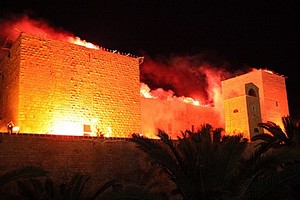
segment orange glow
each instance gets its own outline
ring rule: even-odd
[[[83,136],[83,128],[82,124],[78,123],[79,122],[69,121],[60,121],[58,122],[54,122],[54,124],[52,129],[53,130],[49,132],[49,134],[62,135],[68,135]]]
[[[49,38],[68,42],[89,48],[94,49],[100,49],[100,47],[84,40],[80,39],[80,38],[75,36],[71,33],[61,29],[52,27],[46,22],[41,20],[37,20],[31,19],[27,16],[25,15],[20,18],[16,18],[8,21],[3,22],[5,23],[0,24],[1,30],[6,38],[4,38],[4,40],[8,39],[10,41],[15,41],[21,32],[25,32],[30,34],[33,35],[45,38]]]
[[[85,42],[87,41],[81,39],[78,37],[70,37],[69,42],[71,42],[71,43],[87,47],[87,48],[96,49],[100,49],[100,47],[89,42]]]
[[[19,126],[15,126],[12,128],[12,132],[15,133],[19,133],[20,129],[20,127]]]
[[[270,73],[270,74],[274,74],[274,72],[270,70],[264,69],[264,71]]]
[[[140,93],[141,97],[147,98],[150,99],[155,99],[171,101],[177,101],[182,102],[196,106],[203,106],[205,107],[209,105],[201,104],[200,101],[194,100],[193,98],[189,97],[185,97],[183,96],[179,97],[175,96],[173,91],[170,90],[166,91],[164,89],[160,88],[153,90],[151,90],[147,84],[143,83],[141,83],[140,89]]]
[[[14,89],[18,87],[20,94],[18,101],[22,107],[11,106],[10,111],[18,107],[22,113],[19,118],[22,123],[17,123],[22,127],[22,131],[64,135],[85,135],[111,137],[129,137],[126,131],[137,132],[141,130],[143,135],[154,138],[158,128],[168,132],[183,131],[187,129],[199,127],[202,123],[209,123],[215,127],[222,127],[225,123],[223,118],[224,112],[221,90],[221,80],[230,75],[221,66],[213,66],[202,60],[199,65],[193,64],[199,57],[175,57],[167,64],[151,61],[147,61],[139,64],[136,60],[121,55],[103,51],[93,51],[88,49],[78,48],[74,45],[66,45],[67,42],[93,49],[100,49],[100,47],[77,37],[68,32],[52,28],[43,21],[30,19],[26,15],[20,19],[13,20],[0,24],[1,30],[10,41],[15,41],[22,31],[39,37],[26,36],[23,45],[14,48],[22,48],[22,62],[11,62],[13,66],[6,66],[7,74],[12,74],[9,70],[15,67],[14,71],[19,72],[17,78],[22,79],[18,85],[8,89]],[[151,77],[149,81],[159,88],[152,89],[146,84],[140,81],[140,76]],[[279,108],[275,102],[270,103],[266,101],[266,105],[270,105],[266,110],[274,109],[274,105]],[[278,116],[272,117],[267,117],[277,123]],[[12,79],[7,84],[15,83],[12,76],[5,76]],[[269,70],[264,70],[270,76],[275,73]],[[53,39],[66,42],[55,42],[52,48]],[[271,88],[265,92],[274,90],[273,83]],[[287,100],[278,98],[280,103]],[[265,96],[273,97],[276,93]],[[120,71],[125,72],[120,76]],[[134,123],[134,128],[129,129]],[[285,112],[278,110],[280,114]],[[36,128],[36,124],[40,124],[38,128]],[[168,90],[162,88],[173,88]],[[235,83],[231,87],[236,87]],[[30,107],[30,103],[35,106]],[[45,123],[45,119],[50,121]]]
[[[140,95],[145,98],[158,98],[153,96],[152,97],[151,90],[147,84],[143,83],[141,83],[140,90]]]
[[[109,127],[107,127],[107,131],[104,135],[104,137],[110,137],[112,134],[112,129],[109,125]]]

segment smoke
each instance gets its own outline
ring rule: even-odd
[[[155,137],[157,129],[161,129],[167,132],[172,138],[176,139],[180,132],[190,128],[191,124],[196,131],[202,124],[207,123],[217,127],[224,127],[225,125],[223,101],[221,87],[221,81],[228,78],[242,74],[250,70],[248,67],[243,67],[238,70],[233,70],[227,61],[211,53],[207,54],[206,53],[190,56],[176,56],[168,58],[165,57],[157,59],[145,58],[145,62],[141,66],[141,96],[146,98],[141,98],[142,110],[142,132],[149,137]]]
[[[221,81],[226,78],[232,76],[230,72],[225,69],[229,64],[225,61],[218,61],[216,57],[215,60],[211,60],[211,56],[203,54],[197,54],[199,55],[187,56],[177,56],[169,58],[161,58],[157,60],[151,59],[150,57],[146,58],[144,63],[141,66],[141,81],[149,86],[152,90],[152,94],[156,93],[156,96],[171,96],[169,95],[190,97],[204,104],[213,104],[216,102],[216,98],[220,98],[221,86]],[[163,90],[158,88],[163,88],[166,94],[162,94]]]
[[[186,105],[190,104],[197,107],[195,112],[190,116],[197,117],[191,121],[197,121],[200,115],[206,119],[211,119],[211,122],[219,121],[222,125],[224,121],[222,118],[223,108],[223,104],[221,92],[221,81],[249,70],[249,68],[244,67],[239,71],[234,71],[230,70],[230,65],[226,60],[214,53],[209,52],[199,54],[190,56],[179,56],[152,58],[146,55],[143,63],[140,67],[141,85],[140,91],[142,96],[149,99],[156,99],[156,102],[142,100],[143,108],[142,116],[144,125],[144,129],[149,129],[153,130],[160,127],[161,124],[173,121],[177,123],[179,128],[185,126],[181,115],[177,116],[181,113],[186,113],[188,108]],[[55,28],[44,20],[31,19],[26,15],[13,17],[8,20],[0,20],[0,38],[3,42],[3,47],[15,41],[21,32],[26,32],[33,35],[65,41],[92,48],[99,49],[99,47],[93,44],[80,39],[73,34],[60,28]],[[171,106],[160,100],[172,100]],[[214,110],[203,109],[208,106],[214,107]]]
[[[0,38],[5,48],[5,45],[9,45],[15,41],[21,32],[25,32],[36,36],[54,39],[69,42],[80,45],[85,46],[89,48],[93,48],[98,49],[99,47],[83,40],[71,33],[61,28],[59,28],[49,25],[49,23],[44,20],[38,19],[32,19],[25,15],[20,16],[14,16],[9,19],[4,19],[0,20],[0,24],[1,30],[0,34]]]

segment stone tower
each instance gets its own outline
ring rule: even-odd
[[[249,139],[258,133],[262,133],[263,131],[257,124],[260,122],[265,122],[270,121],[282,126],[281,117],[289,115],[288,105],[285,81],[285,77],[282,76],[268,70],[261,69],[257,70],[255,69],[249,73],[226,80],[222,82],[222,92],[224,101],[225,117],[225,129],[228,134],[235,134],[242,133],[245,137]]]
[[[117,52],[112,52],[101,49],[92,49],[62,41],[39,37],[22,33],[12,46],[8,54],[0,63],[1,76],[0,87],[1,94],[0,99],[0,131],[6,131],[6,124],[12,121],[15,126],[19,126],[22,133],[59,134],[86,135],[104,135],[116,137],[127,137],[132,133],[138,133],[141,129],[141,109],[139,89],[140,85],[139,74],[139,58],[123,55]]]

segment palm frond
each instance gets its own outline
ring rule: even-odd
[[[41,168],[32,166],[28,166],[23,168],[10,171],[0,176],[0,187],[9,182],[14,181],[20,179],[27,179],[39,177],[48,175],[48,172]]]
[[[283,131],[278,125],[274,123],[269,121],[270,122],[264,123],[259,123],[259,126],[265,129],[271,133],[274,137],[276,139],[283,142],[287,142],[288,140],[287,136],[286,135]]]
[[[300,166],[298,165],[292,165],[294,166],[289,166],[287,169],[273,174],[269,176],[264,176],[256,180],[252,185],[251,189],[249,189],[247,196],[248,199],[256,199],[254,200],[269,199],[275,194],[275,195],[279,195],[283,187],[295,182],[293,181],[295,181],[299,182],[300,178]]]
[[[167,199],[167,195],[163,193],[160,193],[150,192],[146,190],[144,190],[138,187],[131,186],[129,187],[130,186],[123,188],[119,191],[115,191],[109,192],[104,194],[102,198],[104,200],[119,200],[123,199],[132,200],[151,200],[155,199],[160,200],[165,200]]]
[[[117,183],[118,185],[117,180],[113,179],[108,181],[98,189],[89,199],[90,200],[95,200],[99,195],[103,194],[104,191],[111,187],[115,186]]]
[[[167,146],[163,143],[159,143],[159,141],[150,140],[150,139],[137,135],[132,135],[131,141],[139,145],[136,147],[139,148],[146,153],[147,157],[147,158],[152,164],[156,164],[160,165],[165,172],[172,178],[177,173],[181,172],[181,169],[176,159],[170,149],[166,148]]]
[[[241,163],[247,143],[243,141],[241,141],[241,137],[237,136],[233,136],[227,138],[223,140],[219,149],[218,148],[218,153],[215,164],[215,178],[216,182],[215,183],[215,187],[222,187],[230,183],[233,177],[237,172],[237,169],[241,168],[240,167]]]
[[[79,174],[75,174],[72,179],[70,185],[69,189],[68,194],[69,199],[75,200],[80,198],[82,191],[83,190],[85,185],[90,178],[90,176]]]
[[[170,137],[163,131],[162,130],[158,130],[158,136],[164,144],[166,144],[169,148],[173,154],[177,162],[181,169],[182,168],[184,169],[182,170],[186,170],[183,168],[185,168],[184,161],[180,153],[177,148],[174,144]]]

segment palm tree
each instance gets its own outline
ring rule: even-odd
[[[159,140],[152,140],[139,135],[133,134],[131,141],[137,144],[140,149],[146,153],[148,159],[153,165],[158,166],[168,175],[169,179],[175,183],[177,188],[172,191],[172,194],[179,194],[185,199],[266,199],[270,198],[275,199],[279,199],[283,197],[291,198],[296,195],[294,187],[295,183],[300,181],[300,167],[297,163],[299,159],[299,153],[286,145],[286,148],[278,148],[270,150],[271,145],[260,145],[253,147],[253,143],[250,143],[240,135],[234,136],[220,136],[222,129],[213,129],[210,125],[206,124],[201,127],[196,133],[189,131],[185,131],[182,136],[176,141],[171,140],[167,134],[160,130],[158,132]]]
[[[91,176],[80,174],[76,174],[72,176],[71,180],[64,183],[57,185],[50,177],[44,180],[38,179],[32,179],[18,182],[19,191],[20,195],[14,195],[13,194],[14,198],[27,200],[38,200],[42,199],[55,200],[92,200],[96,199],[105,192],[108,188],[112,187],[117,184],[116,180],[108,180],[105,184],[98,188],[96,192],[87,197],[83,192],[84,188],[85,188],[87,183]]]
[[[283,195],[286,199],[293,198],[300,199],[300,194],[296,194],[300,185],[300,148],[300,128],[299,123],[294,120],[289,116],[287,116],[282,118],[283,126],[283,130],[276,124],[272,122],[260,123],[259,126],[260,126],[268,131],[268,133],[262,133],[257,135],[252,138],[252,142],[256,143],[253,154],[247,161],[248,170],[244,170],[250,174],[256,174],[257,179],[256,180],[257,187],[252,187],[254,197],[257,199],[270,197],[272,193],[275,195],[272,199],[280,199]]]
[[[281,145],[300,147],[300,127],[299,122],[297,122],[290,117],[291,116],[285,116],[287,117],[282,117],[283,127],[284,125],[284,130],[282,130],[280,126],[279,126],[273,122],[268,121],[267,123],[260,123],[259,126],[260,126],[268,131],[268,133],[262,133],[257,135],[252,138],[252,141],[260,141],[259,145],[266,145],[270,148],[275,148],[280,146]]]
[[[133,134],[131,141],[137,144],[139,148],[147,154],[148,158],[153,165],[160,166],[168,176],[170,180],[176,184],[177,188],[172,191],[172,194],[180,194],[185,199],[217,199],[229,197],[233,194],[229,189],[236,173],[236,170],[241,163],[243,153],[246,148],[247,141],[240,136],[224,137],[220,137],[222,129],[213,129],[211,125],[205,124],[195,133],[188,131],[184,132],[182,138],[178,137],[178,141],[171,140],[167,134],[159,129],[158,133],[159,141],[152,140],[139,135]]]
[[[48,172],[41,168],[32,166],[27,166],[29,167],[25,167],[18,169],[12,170],[5,173],[0,176],[0,188],[4,186],[6,184],[10,182],[11,182],[22,179],[27,179],[39,177],[48,175]]]
[[[0,199],[4,199],[8,197],[6,196],[10,196],[8,189],[8,188],[4,187],[10,183],[13,183],[22,180],[28,180],[34,178],[42,177],[46,177],[48,176],[48,172],[41,168],[32,166],[27,166],[29,167],[25,167],[18,169],[12,170],[5,173],[0,176]]]

